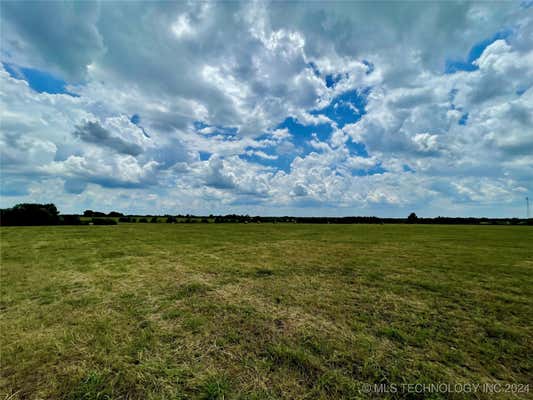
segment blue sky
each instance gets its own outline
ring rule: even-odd
[[[63,80],[54,76],[48,72],[36,69],[7,63],[3,63],[4,70],[8,72],[11,77],[18,79],[25,80],[31,89],[38,93],[61,94],[76,95],[66,90],[67,83]]]
[[[526,196],[533,197],[533,8],[529,2],[378,3],[374,2],[196,2],[87,2],[0,3],[3,32],[0,42],[1,166],[0,206],[5,207],[21,202],[55,202],[63,212],[80,212],[87,208],[138,213],[241,213],[271,215],[359,215],[404,216],[413,211],[424,216],[524,216]]]

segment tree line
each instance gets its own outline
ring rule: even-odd
[[[45,204],[23,203],[10,208],[0,209],[0,225],[9,226],[54,225],[115,225],[119,223],[290,223],[325,224],[448,224],[475,225],[483,224],[492,225],[533,225],[533,219],[505,218],[449,217],[420,218],[413,212],[406,218],[383,218],[372,216],[324,217],[264,216],[256,216],[233,214],[221,215],[197,216],[188,214],[155,216],[126,215],[115,210],[108,213],[90,210],[85,210],[82,215],[74,214],[60,214],[55,204]]]

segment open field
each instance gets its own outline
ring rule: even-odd
[[[369,398],[361,389],[363,383],[474,383],[530,384],[529,393],[475,394],[480,398],[531,398],[533,387],[533,227],[478,226],[229,224],[127,224],[112,226],[1,227],[1,366],[0,399],[121,399],[240,398],[262,399]],[[400,392],[380,398],[473,398],[473,394],[419,394]]]

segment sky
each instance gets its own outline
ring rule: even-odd
[[[22,202],[54,202],[64,214],[88,209],[143,214],[227,214],[321,216],[370,215],[402,218],[414,211],[420,216],[462,216],[525,217],[525,196],[533,197],[533,2],[411,2],[125,2],[1,2],[0,20],[0,207],[9,207]]]

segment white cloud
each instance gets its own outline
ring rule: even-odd
[[[171,28],[174,34],[179,38],[183,36],[187,36],[192,34],[194,31],[193,27],[191,26],[191,22],[189,18],[186,14],[181,14],[177,19],[172,25]]]
[[[0,68],[2,171],[5,177],[2,202],[53,195],[44,185],[63,186],[58,202],[73,211],[77,204],[101,204],[157,210],[181,209],[193,212],[257,209],[270,214],[282,209],[303,214],[325,208],[334,212],[383,211],[382,205],[395,205],[388,210],[435,205],[428,213],[472,212],[471,203],[486,202],[488,212],[501,213],[502,202],[513,207],[533,184],[533,119],[533,53],[531,37],[532,11],[513,3],[380,4],[334,3],[236,3],[100,4],[49,5],[31,10],[13,3],[1,3],[5,37],[1,49],[2,61],[48,71],[70,82],[69,91],[79,95],[36,93],[24,80],[11,78],[5,69]],[[369,90],[362,119],[343,127],[317,111],[327,106],[340,94],[365,88]],[[505,30],[511,33],[487,46],[475,62],[476,70],[444,74],[445,61],[465,59],[471,47]],[[292,131],[278,126],[290,116],[306,127]],[[311,136],[325,126],[332,128],[330,137]],[[360,110],[351,105],[354,116]]]

